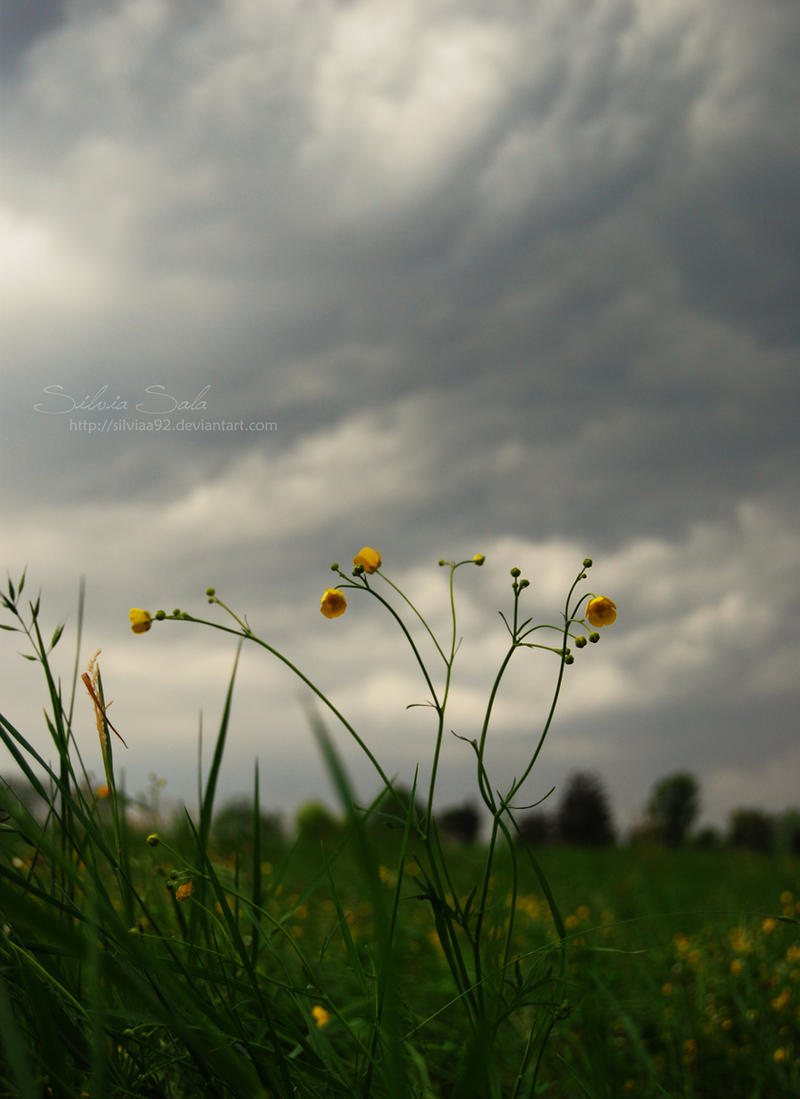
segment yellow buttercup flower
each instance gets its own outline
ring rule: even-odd
[[[362,566],[365,572],[372,574],[381,566],[382,561],[380,552],[365,545],[353,559],[354,566]]]
[[[136,608],[132,608],[129,613],[132,631],[137,634],[147,632],[151,627],[152,621],[152,617],[149,611]]]
[[[175,899],[180,902],[187,900],[193,894],[193,884],[191,880],[178,886],[175,892]]]
[[[345,597],[341,591],[337,589],[327,589],[324,594],[321,601],[320,610],[323,615],[330,619],[338,617],[344,613],[347,606],[347,602]]]
[[[597,628],[613,624],[617,616],[616,604],[612,600],[605,596],[591,598],[587,605],[586,612],[586,617],[590,625]]]
[[[311,1010],[311,1014],[318,1028],[324,1027],[328,1025],[331,1019],[331,1014],[323,1007],[319,1005],[315,1005]]]

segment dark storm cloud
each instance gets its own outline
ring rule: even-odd
[[[5,4],[0,15],[0,80],[9,81],[28,49],[44,36],[60,27],[64,17],[64,0],[41,0],[35,4],[21,2]]]

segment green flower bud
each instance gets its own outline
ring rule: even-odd
[[[174,608],[172,612],[172,616],[178,617],[182,614],[180,608]]]
[[[599,641],[600,637],[599,633],[595,632],[589,633],[589,640],[591,643],[595,643]]]
[[[584,559],[583,563],[583,567],[585,568],[589,568],[593,565],[592,559],[588,557]]]
[[[441,567],[445,566],[447,563],[444,559],[440,559],[437,564]]]
[[[569,653],[567,653],[564,658],[564,664],[570,665],[574,663],[574,657]]]
[[[473,558],[474,564],[479,567],[483,565],[485,561],[485,555],[481,554],[476,554]]]
[[[530,581],[528,579],[524,578],[520,581],[519,585],[521,589],[523,589],[529,586],[530,586]]]
[[[337,562],[333,562],[330,567],[331,571],[335,571],[335,572],[339,571],[339,563]]]
[[[209,587],[208,589],[207,587],[205,594],[209,597],[213,597],[215,594],[215,590],[213,587]]]
[[[521,572],[520,568],[515,567],[510,570],[510,575],[515,579],[520,576]]]
[[[163,609],[159,609],[161,610],[156,611],[154,615],[155,619],[160,621],[166,619],[166,613]]]
[[[587,643],[587,640],[585,636],[581,635],[575,639],[575,643],[576,647],[581,648],[585,647]]]
[[[160,838],[157,833],[151,833],[146,837],[146,841],[149,846],[154,847],[158,846],[160,842]]]

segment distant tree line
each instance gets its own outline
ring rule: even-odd
[[[707,827],[692,831],[701,809],[700,783],[689,771],[676,771],[658,780],[652,787],[640,822],[629,832],[629,842],[674,848],[689,845],[702,848],[739,848],[765,853],[783,851],[800,857],[800,808],[773,815],[758,808],[740,807],[731,812],[725,831]],[[516,814],[519,843],[531,846],[554,844],[607,848],[617,842],[610,801],[601,778],[592,772],[578,771],[569,776],[553,810],[536,809]],[[236,798],[222,805],[214,817],[212,839],[220,852],[244,851],[252,846],[255,822],[262,851],[283,847],[291,840],[329,845],[344,837],[346,823],[321,802],[309,801],[296,812],[293,828],[286,829],[280,813],[260,811],[255,814],[251,798]],[[393,798],[384,797],[370,818],[369,827],[383,837],[402,836],[407,809],[418,822],[424,818],[424,807],[408,788],[397,786]],[[442,841],[469,845],[479,842],[485,817],[471,800],[436,812],[434,816]],[[0,777],[5,793],[37,812],[32,788],[26,783]],[[183,809],[173,822],[179,831],[188,827]]]
[[[800,856],[800,810],[793,809],[777,815],[755,808],[738,808],[731,812],[726,832],[720,832],[710,827],[691,831],[700,811],[700,785],[695,776],[685,770],[666,775],[654,784],[645,807],[643,819],[630,833],[630,841],[674,848],[687,845],[710,848],[725,846],[769,853],[781,850]],[[519,823],[521,841],[530,845],[562,843],[586,846],[608,846],[616,841],[609,801],[600,777],[586,772],[578,772],[569,777],[559,804],[553,812],[532,812],[522,816]]]
[[[703,848],[732,847],[766,853],[785,851],[800,856],[800,809],[774,815],[757,808],[738,808],[732,812],[725,832],[708,827],[693,831],[701,810],[700,781],[688,771],[676,771],[658,780],[650,790],[641,821],[627,837],[631,843],[657,845],[672,848],[689,845]],[[562,844],[605,847],[618,843],[610,800],[600,776],[581,770],[569,776],[553,810],[537,809],[517,814],[518,842],[528,845]],[[471,800],[435,812],[435,821],[443,841],[469,845],[479,841],[485,817]],[[328,844],[342,836],[346,825],[321,803],[309,802],[296,813],[294,834],[297,839]],[[400,785],[395,799],[383,799],[370,821],[370,828],[384,837],[401,834],[413,793]],[[215,833],[223,846],[241,832],[248,821],[252,830],[252,808],[240,802],[222,809],[216,818]],[[280,819],[272,813],[263,815],[262,845],[267,846],[283,836]],[[411,812],[419,822],[424,818],[424,806],[415,798]]]

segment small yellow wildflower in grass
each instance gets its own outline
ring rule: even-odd
[[[382,561],[380,552],[365,545],[353,559],[354,566],[362,566],[365,572],[371,574],[380,568]]]
[[[615,603],[609,598],[605,596],[591,598],[587,605],[586,612],[586,618],[591,625],[596,628],[603,627],[614,623],[617,617],[617,611]]]
[[[773,1060],[778,1063],[785,1062],[788,1058],[788,1050],[784,1047],[779,1047],[774,1051],[773,1056]]]
[[[736,958],[730,962],[730,972],[733,976],[737,976],[741,973],[743,968],[743,964],[740,959]]]
[[[311,1010],[311,1014],[318,1028],[322,1028],[330,1024],[331,1016],[330,1012],[320,1005],[314,1005]]]
[[[763,919],[761,929],[764,934],[769,934],[773,932],[777,926],[777,921],[771,917]]]
[[[109,786],[104,783],[96,788],[95,794],[98,799],[104,800],[109,798],[111,792]]]
[[[733,948],[737,953],[748,954],[752,953],[753,949],[752,943],[747,939],[739,927],[735,927],[730,930],[728,934],[729,940]]]
[[[662,985],[661,990],[663,996],[668,997],[672,995],[673,991],[673,986],[671,982],[667,982]]]
[[[347,605],[346,599],[342,592],[337,589],[327,589],[322,598],[320,608],[321,613],[327,618],[332,619],[340,616],[345,612]]]
[[[780,894],[780,900],[783,905],[788,905],[792,904],[793,900],[793,896],[792,891],[786,890]]]
[[[783,989],[780,994],[771,1001],[771,1006],[774,1011],[781,1011],[786,1007],[789,1002],[791,994],[789,989]]]
[[[180,902],[187,900],[192,895],[193,889],[193,883],[189,881],[179,885],[175,891],[175,899]]]
[[[132,608],[129,612],[129,616],[131,624],[131,628],[134,633],[138,634],[146,632],[151,628],[152,622],[152,617],[149,611],[136,608]]]
[[[569,914],[564,920],[565,927],[570,930],[572,930],[579,926],[580,921],[577,915],[573,914]]]

